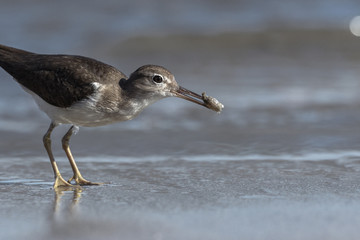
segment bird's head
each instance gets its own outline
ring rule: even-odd
[[[170,97],[173,96],[181,98],[214,110],[209,102],[204,98],[204,94],[200,95],[184,88],[178,85],[173,74],[169,71],[163,67],[154,65],[144,65],[131,74],[129,78],[126,82],[126,90],[133,96],[146,99],[151,103],[166,97]],[[215,110],[219,112],[222,110]]]

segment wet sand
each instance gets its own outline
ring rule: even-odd
[[[25,162],[23,158],[1,159],[3,168],[0,184],[2,194],[0,211],[2,216],[1,239],[8,239],[156,239],[321,239],[357,239],[359,233],[358,224],[360,220],[359,187],[358,189],[360,165],[359,159],[360,153],[344,153],[342,161],[332,159],[320,161],[312,156],[302,156],[299,161],[290,160],[291,156],[281,160],[262,158],[256,160],[248,158],[223,160],[212,159],[208,156],[203,158],[170,160],[171,159],[127,161],[115,158],[102,158],[100,162],[97,158],[78,159],[85,175],[92,180],[110,182],[101,186],[84,187],[80,190],[68,191],[55,191],[51,189],[50,168],[45,158],[35,158]],[[64,174],[70,176],[69,170],[63,170]]]
[[[0,212],[3,217],[1,221],[1,238],[10,239],[203,239],[357,239],[359,234],[360,198],[360,151],[356,151],[360,135],[357,123],[360,115],[351,108],[317,108],[317,113],[323,117],[309,122],[292,117],[288,111],[267,111],[267,122],[248,121],[250,125],[235,126],[208,121],[206,125],[195,130],[177,126],[182,130],[171,130],[158,127],[142,130],[123,127],[119,124],[102,128],[84,128],[72,139],[72,148],[80,169],[87,180],[107,182],[101,186],[84,187],[80,190],[60,192],[52,189],[52,171],[41,142],[42,128],[46,129],[46,124],[41,124],[30,133],[2,132],[7,141],[2,142],[0,187],[1,197]],[[66,130],[65,125],[54,132],[54,152],[64,177],[69,178],[72,173],[60,145],[60,137]],[[347,123],[340,126],[328,115],[334,112],[341,113],[341,118]],[[249,111],[246,118],[256,119],[260,113]]]

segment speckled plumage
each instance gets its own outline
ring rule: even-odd
[[[84,179],[81,175],[72,156],[69,146],[70,137],[76,132],[79,126],[86,126],[90,127],[104,125],[116,122],[129,120],[135,117],[147,106],[165,97],[176,96],[193,102],[214,110],[211,104],[205,104],[203,97],[179,86],[170,72],[161,66],[151,65],[146,65],[139,68],[127,78],[122,72],[111,66],[90,58],[71,55],[53,55],[37,54],[6,46],[0,44],[0,66],[11,75],[26,91],[32,95],[38,105],[49,117],[52,121],[43,139],[44,145],[47,151],[54,171],[55,179],[54,187],[74,187],[70,184],[73,179],[79,185],[88,185],[95,184]],[[50,134],[58,124],[71,124],[72,126],[62,139],[63,146],[72,168],[74,175],[69,181],[63,180],[52,153]]]
[[[59,107],[69,107],[76,102],[86,98],[94,92],[94,88],[91,83],[95,81],[101,83],[103,82],[118,81],[122,78],[126,78],[126,75],[109,65],[105,64],[93,59],[80,56],[64,55],[50,55],[36,54],[21,50],[0,45],[0,66],[17,80],[20,84],[33,92],[39,96],[45,101],[50,104]]]
[[[169,71],[161,67],[152,65],[146,65],[141,67],[132,74],[129,79],[124,73],[109,65],[90,58],[80,56],[68,55],[53,55],[37,54],[1,45],[0,46],[0,66],[6,71],[13,76],[16,81],[28,92],[32,95],[39,106],[56,124],[73,124],[79,126],[98,126],[131,119],[138,115],[146,106],[164,97],[171,96],[171,94],[157,94],[160,92],[152,91],[154,86],[150,83],[147,87],[143,78],[151,77],[152,71],[157,71],[170,79],[168,80],[175,83],[170,85],[177,89],[177,85],[173,76]]]

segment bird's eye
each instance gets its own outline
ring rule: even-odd
[[[163,77],[159,75],[154,75],[156,76],[152,76],[154,77],[152,78],[155,83],[162,83],[163,81]]]

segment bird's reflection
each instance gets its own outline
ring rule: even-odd
[[[72,188],[55,188],[54,191],[54,200],[53,205],[52,218],[54,221],[65,220],[72,217],[76,217],[78,210],[83,190],[82,188],[74,188],[70,187]],[[70,199],[69,195],[71,195]]]

